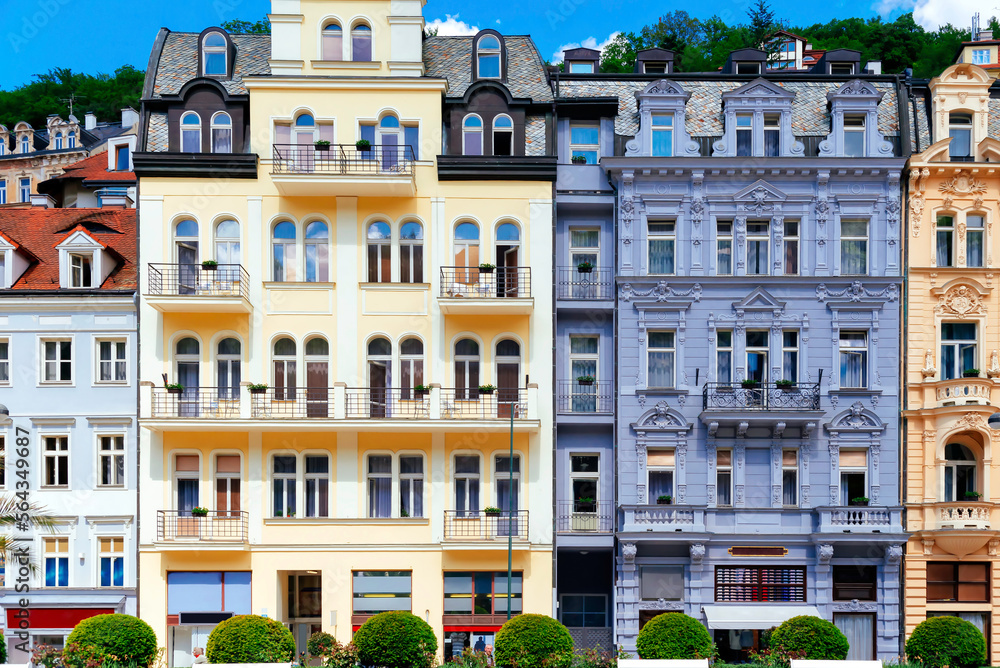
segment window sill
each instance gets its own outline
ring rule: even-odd
[[[359,283],[359,288],[370,290],[415,290],[427,290],[431,287],[430,283],[423,282],[419,283],[395,282],[363,282]]]
[[[672,396],[689,395],[689,391],[684,389],[656,387],[650,388],[638,388],[635,390],[635,394]]]
[[[381,61],[323,60],[313,60],[309,62],[313,68],[320,69],[338,68],[355,69],[381,69]]]
[[[303,289],[329,289],[335,287],[335,282],[317,282],[295,281],[263,281],[264,288],[271,289],[286,287],[293,287]]]
[[[382,526],[387,525],[415,525],[420,526],[429,525],[429,518],[334,518],[317,517],[313,518],[265,518],[264,524],[277,526],[300,525],[357,525],[374,524]]]
[[[856,396],[878,395],[882,395],[882,390],[859,388],[848,388],[844,389],[833,389],[829,390],[829,394],[833,395]]]

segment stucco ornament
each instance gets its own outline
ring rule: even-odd
[[[644,610],[682,611],[683,611],[683,602],[679,601],[667,601],[663,598],[660,598],[655,601],[640,601],[639,607]]]
[[[834,554],[834,548],[832,544],[820,544],[817,548],[817,555],[820,564],[829,564]]]
[[[967,412],[956,422],[956,427],[966,429],[972,429],[986,427],[982,416],[981,414],[973,412]]]
[[[995,349],[991,351],[990,360],[990,366],[987,370],[988,377],[994,378],[1000,375],[1000,357],[998,357],[998,351]]]
[[[840,424],[844,426],[855,427],[873,426],[871,420],[863,414],[864,406],[861,401],[855,401],[850,408],[850,414],[843,419]]]
[[[955,195],[985,194],[987,190],[985,182],[981,180],[976,179],[963,171],[959,171],[952,179],[942,182],[939,186],[939,190],[943,193]]]
[[[899,295],[897,286],[893,284],[881,290],[871,290],[865,287],[861,281],[853,281],[850,286],[840,290],[833,290],[827,287],[826,284],[820,284],[816,289],[816,294],[819,301],[823,303],[828,299],[833,298],[846,297],[852,302],[861,302],[865,297],[874,298],[885,298],[888,302],[893,302],[897,300]]]
[[[985,314],[986,308],[976,291],[971,287],[967,285],[956,285],[951,288],[941,297],[939,305],[944,311],[961,316],[972,314]]]
[[[672,426],[680,426],[681,423],[673,416],[669,414],[669,407],[666,401],[660,401],[655,406],[655,412],[650,421],[653,425],[662,428]]]
[[[933,351],[930,349],[925,349],[925,360],[924,367],[921,371],[923,378],[929,378],[935,376],[937,372],[936,368],[934,366]]]
[[[862,603],[857,599],[853,599],[849,602],[843,603],[834,603],[834,612],[877,612],[877,603]]]
[[[899,564],[902,560],[903,552],[902,546],[898,545],[891,545],[886,548],[885,559],[886,564],[893,565]]]
[[[690,546],[690,556],[692,564],[701,564],[706,554],[706,546],[702,543],[695,543]]]
[[[694,302],[700,302],[702,294],[702,286],[697,283],[689,289],[685,290],[677,289],[672,287],[665,281],[659,281],[656,285],[646,290],[640,290],[635,288],[630,284],[626,284],[621,287],[621,301],[628,302],[634,297],[654,297],[657,303],[667,302],[670,297],[691,297]]]
[[[637,552],[637,546],[633,543],[622,543],[622,555],[625,562],[630,563],[634,562]]]

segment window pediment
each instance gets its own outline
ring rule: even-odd
[[[759,180],[733,194],[733,200],[741,205],[739,210],[759,216],[773,210],[774,204],[784,202],[787,198],[786,194],[774,186],[763,180]]]
[[[738,104],[752,104],[757,105],[763,102],[766,106],[768,99],[777,104],[790,104],[796,94],[778,85],[763,78],[758,78],[733,90],[722,94],[723,103],[727,105],[734,102]]]
[[[755,288],[748,296],[741,300],[732,303],[735,311],[765,311],[769,312],[778,311],[783,311],[786,303],[775,298],[763,288]]]
[[[827,98],[830,103],[831,132],[819,147],[821,157],[892,157],[893,147],[878,130],[878,105],[885,95],[869,82],[855,79],[846,83],[836,90],[827,94]],[[848,134],[855,140],[848,148]],[[849,118],[845,122],[845,114]],[[849,122],[850,126],[845,130]]]
[[[685,421],[684,416],[674,409],[670,408],[665,401],[659,401],[654,407],[641,415],[637,422],[631,424],[632,429],[636,432],[640,439],[652,438],[653,440],[670,439],[681,439],[685,433],[691,430],[692,424]]]
[[[976,284],[965,279],[959,279],[960,282],[951,282],[939,288],[932,289],[931,294],[939,298],[935,309],[936,313],[962,317],[974,315],[986,315],[987,311],[983,298],[988,296],[989,289],[985,290]]]
[[[691,95],[677,83],[666,79],[661,79],[648,84],[643,90],[635,93],[640,115],[640,134],[626,145],[626,156],[638,155],[666,157],[679,156],[699,156],[699,147],[697,142],[691,140],[686,128],[686,104]],[[668,151],[664,151],[665,146],[658,144],[654,151],[654,124],[658,132],[669,131]]]
[[[867,434],[878,434],[885,430],[886,426],[876,414],[865,408],[861,401],[856,401],[850,408],[836,415],[826,426],[831,435],[835,437],[842,433]]]
[[[758,78],[735,89],[722,94],[725,129],[723,137],[713,144],[713,157],[783,157],[804,155],[804,145],[795,139],[792,129],[792,113],[791,106],[796,94],[763,78]]]

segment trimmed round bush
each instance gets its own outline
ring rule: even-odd
[[[319,631],[311,635],[307,641],[307,649],[310,655],[314,657],[325,657],[330,655],[335,647],[336,641],[334,637],[330,634],[325,632]]]
[[[158,645],[155,633],[147,623],[134,616],[122,614],[102,614],[85,619],[79,622],[67,638],[64,662],[70,666],[84,666],[89,659],[125,664],[135,663],[138,668],[146,668],[157,659]]]
[[[366,621],[354,634],[353,643],[357,648],[360,665],[380,668],[421,668],[429,666],[437,649],[437,639],[430,625],[418,616],[404,611],[391,611],[377,614]]]
[[[677,612],[659,614],[644,625],[638,634],[636,646],[639,657],[643,659],[672,660],[688,660],[708,658],[715,658],[716,648],[711,636],[703,624],[690,616]]]
[[[849,648],[849,643],[845,635],[831,622],[817,617],[804,615],[791,618],[784,622],[773,631],[770,640],[770,649],[790,658],[799,658],[809,660],[846,660]]]
[[[943,616],[929,618],[918,625],[906,643],[905,648],[908,659],[920,662],[927,668],[940,668],[946,665],[952,668],[977,668],[988,665],[985,640],[981,632],[971,623],[958,617]]]
[[[294,638],[289,630],[281,623],[276,620],[256,615],[236,615],[218,624],[209,636],[206,647],[206,655],[209,663],[271,663],[290,662],[294,659],[296,650]]]
[[[555,668],[568,665],[572,659],[574,643],[566,627],[554,618],[539,614],[522,614],[513,617],[505,623],[497,633],[495,639],[495,662],[497,666],[517,666],[517,668],[537,668],[543,666]]]

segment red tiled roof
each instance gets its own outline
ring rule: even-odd
[[[41,207],[18,209],[0,209],[0,235],[20,247],[18,251],[33,256],[30,266],[13,285],[14,290],[53,290],[59,288],[59,251],[54,247],[79,228],[85,229],[86,233],[119,259],[118,264],[100,287],[105,290],[135,290],[137,286],[136,209],[117,209],[71,208],[49,209]]]
[[[784,35],[789,36],[797,40],[804,42],[809,42],[806,38],[795,34],[785,30],[778,30],[773,33],[773,35]]]
[[[62,174],[52,179],[83,179],[84,185],[89,185],[88,181],[98,182],[115,181],[136,181],[136,175],[129,171],[111,171],[107,170],[108,153],[100,153],[67,166]]]

